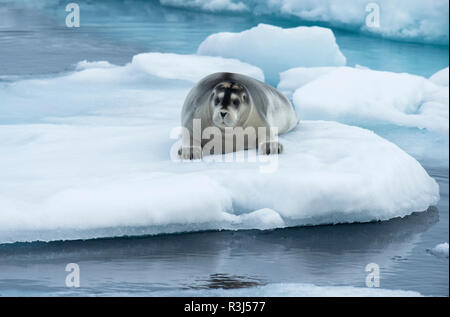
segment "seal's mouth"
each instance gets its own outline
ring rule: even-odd
[[[229,124],[223,120],[219,122],[216,122],[216,126],[221,127],[219,128],[234,127],[234,125],[233,124]]]
[[[229,120],[228,121],[229,117],[229,114],[227,113],[223,114],[222,112],[218,115],[220,115],[219,120],[220,120],[219,122],[226,125]]]
[[[213,121],[215,125],[221,128],[230,127],[234,127],[236,124],[236,120],[234,120],[233,115],[231,112],[223,109],[221,109],[214,112]]]

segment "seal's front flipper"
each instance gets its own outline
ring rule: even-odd
[[[281,154],[283,150],[283,145],[277,141],[269,141],[267,142],[261,142],[258,147],[258,153],[261,154],[271,155],[272,154]]]
[[[178,151],[178,155],[180,159],[187,160],[192,160],[201,159],[202,157],[202,148],[199,146],[188,146],[186,147],[181,147]]]

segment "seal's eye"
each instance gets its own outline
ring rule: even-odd
[[[235,99],[233,102],[234,106],[237,106],[235,107],[239,106],[240,102],[239,99]]]
[[[217,105],[219,104],[220,100],[217,96],[214,101],[214,104]]]

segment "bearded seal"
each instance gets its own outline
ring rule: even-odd
[[[200,159],[205,152],[205,146],[208,140],[203,138],[207,129],[213,127],[223,133],[219,153],[223,153],[242,150],[257,147],[259,154],[277,154],[283,152],[283,145],[277,141],[277,135],[290,131],[296,126],[299,120],[290,102],[284,95],[274,88],[260,81],[241,74],[224,72],[209,75],[198,82],[187,95],[182,110],[181,117],[182,125],[187,132],[182,135],[182,145],[178,152],[179,157],[183,159]],[[251,130],[246,128],[253,128],[256,132],[260,128],[265,128],[262,134],[258,133],[254,142],[250,142],[248,137],[244,143],[237,144],[235,132],[230,133],[230,131],[240,131],[246,133]],[[195,131],[195,118],[200,125],[200,131]],[[233,146],[229,147],[224,146],[230,139]]]

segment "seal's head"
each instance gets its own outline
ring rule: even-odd
[[[245,114],[249,112],[250,107],[249,96],[245,87],[237,82],[225,81],[216,85],[214,88],[210,98],[210,103],[213,123],[220,128],[233,127],[237,126]]]

